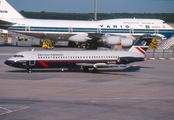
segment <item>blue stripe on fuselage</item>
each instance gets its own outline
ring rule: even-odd
[[[34,27],[30,26],[29,29],[25,26],[11,26],[7,28],[9,29],[8,30],[14,31],[25,32],[23,31],[38,32],[66,32],[70,33],[69,28],[63,27]],[[101,33],[130,33],[130,29],[126,29],[110,28],[101,28]],[[158,29],[158,34],[161,34],[168,38],[172,36],[173,34],[174,36],[174,28],[173,30],[169,29]],[[155,29],[134,29],[134,33],[132,34],[153,34],[155,33]],[[97,34],[97,28],[71,28],[74,30],[70,31],[74,33],[77,32],[96,32]]]

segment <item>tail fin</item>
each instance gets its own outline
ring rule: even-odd
[[[21,14],[16,11],[6,0],[0,0],[0,18],[24,18]]]
[[[140,36],[139,38],[133,45],[129,50],[129,52],[139,53],[145,56],[146,52],[146,50],[147,50],[149,46],[152,42],[153,39],[162,39],[158,36],[150,35],[142,35],[144,36]]]

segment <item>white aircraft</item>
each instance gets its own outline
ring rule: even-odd
[[[136,39],[131,35],[136,35],[140,36],[146,34],[157,34],[163,37],[167,37],[167,38],[171,37],[174,33],[174,29],[162,20],[158,19],[135,19],[137,18],[129,19],[111,19],[107,20],[89,21],[67,20],[51,20],[35,19],[31,19],[25,18],[18,13],[6,0],[1,0],[0,3],[0,28],[15,32],[24,34],[42,39],[48,40],[48,41],[52,40],[52,43],[56,43],[56,41],[66,40],[76,42],[86,42],[88,46],[86,47],[92,46],[96,46],[98,42],[105,42],[106,44],[113,45],[120,44],[123,46],[131,46],[133,42]]]
[[[89,68],[93,68],[93,72],[98,72],[97,68],[101,68],[114,67],[118,66],[118,64],[128,64],[134,62],[144,61],[144,59],[146,52],[145,52],[150,44],[154,38],[160,38],[156,36],[141,36],[129,50],[130,51],[97,51],[99,50],[93,51],[86,51],[88,50],[82,51],[23,51],[15,54],[15,55],[4,62],[7,65],[14,67],[27,69],[28,72],[31,73],[33,68],[82,68],[84,72],[87,72]]]

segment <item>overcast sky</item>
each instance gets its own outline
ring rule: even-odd
[[[124,13],[122,12],[131,13],[174,13],[174,0],[98,0],[98,13]],[[94,0],[7,0],[13,7],[19,11],[23,10],[26,11],[30,11],[39,12],[43,11],[48,12],[52,12],[71,13],[89,13],[94,12]]]

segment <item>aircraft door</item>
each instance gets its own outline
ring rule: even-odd
[[[129,30],[129,31],[131,35],[134,34],[134,29],[133,28]]]
[[[30,56],[29,65],[30,66],[34,66],[36,62],[35,56],[34,52],[31,52],[29,56]]]
[[[101,28],[97,28],[97,33],[101,33]]]
[[[69,33],[72,33],[73,32],[73,28],[71,27],[69,27],[68,30]]]
[[[154,34],[158,34],[159,32],[159,30],[157,29],[155,29]]]
[[[142,26],[142,22],[143,21],[139,20],[138,21],[139,26]]]
[[[30,26],[25,26],[25,31],[30,31]]]

